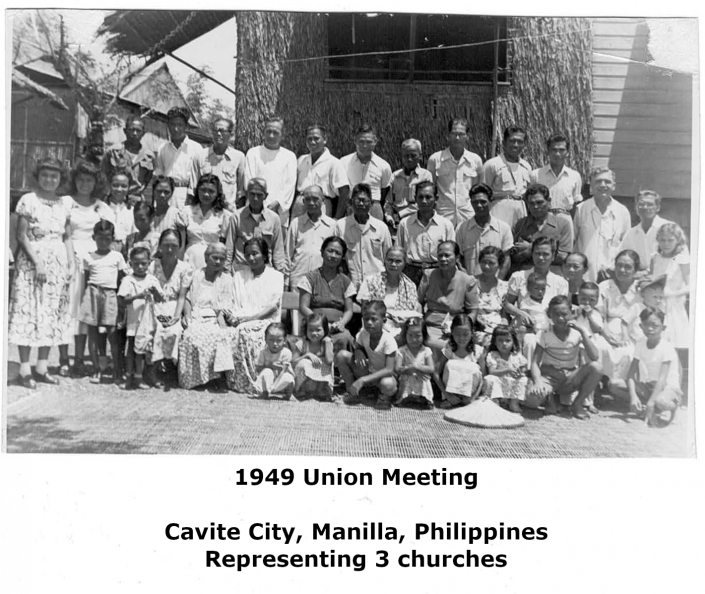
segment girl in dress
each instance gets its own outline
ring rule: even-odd
[[[665,276],[666,282],[664,289],[665,329],[664,336],[675,348],[689,348],[691,343],[689,319],[686,307],[686,299],[689,294],[689,278],[690,260],[686,237],[682,228],[677,223],[666,223],[659,228],[656,237],[658,244],[658,252],[651,258],[651,277],[658,277]]]
[[[254,390],[260,398],[267,398],[271,396],[283,396],[286,400],[290,399],[295,382],[291,367],[292,359],[292,351],[286,347],[286,331],[284,325],[279,322],[271,322],[265,330],[265,348],[260,352],[256,364],[257,376],[254,383]]]
[[[424,343],[428,336],[424,320],[420,318],[410,318],[405,322],[402,333],[404,345],[397,351],[395,371],[399,378],[399,386],[397,402],[401,405],[418,404],[427,408],[431,408],[433,404],[433,393],[431,379],[434,372],[433,352]]]
[[[482,387],[482,373],[478,365],[474,346],[472,322],[469,316],[465,314],[458,314],[451,321],[451,335],[441,354],[434,378],[442,393],[442,400],[441,407],[446,409],[461,404],[467,404],[479,393]]]
[[[126,171],[122,169],[118,169],[113,171],[109,180],[109,189],[108,204],[113,213],[115,230],[115,238],[112,247],[113,250],[124,254],[124,249],[127,238],[134,230],[133,209],[127,202],[128,191],[131,183],[131,175]]]
[[[292,345],[294,357],[293,362],[295,373],[295,391],[297,398],[313,397],[317,396],[327,400],[332,399],[334,350],[332,340],[329,335],[329,325],[326,317],[315,312],[305,319],[305,338],[296,339]]]
[[[510,411],[518,413],[522,411],[519,404],[525,400],[528,378],[528,361],[520,352],[518,340],[515,332],[507,325],[501,325],[496,327],[492,334],[491,343],[485,361],[488,375],[485,379],[487,393],[502,398],[508,402]]]
[[[8,339],[10,343],[18,345],[20,361],[20,381],[26,388],[35,389],[37,381],[50,384],[57,384],[58,380],[47,373],[50,347],[68,344],[71,334],[71,317],[69,309],[69,283],[75,271],[68,207],[56,192],[64,180],[63,168],[58,160],[49,158],[40,161],[34,174],[38,187],[36,191],[22,196],[16,208],[18,217],[17,232],[18,249],[13,288],[10,302]],[[34,378],[30,366],[30,353],[33,346],[38,347],[38,355]]]

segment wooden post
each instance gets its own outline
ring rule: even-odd
[[[492,132],[491,151],[487,158],[494,158],[497,149],[498,135],[497,127],[498,123],[498,86],[499,64],[499,45],[500,25],[498,19],[495,23],[494,63],[493,74],[493,103],[492,126]]]

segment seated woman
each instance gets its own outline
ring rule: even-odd
[[[352,350],[353,338],[347,328],[353,314],[353,296],[357,293],[350,278],[346,274],[346,261],[347,245],[341,237],[329,237],[324,240],[321,248],[322,260],[322,267],[307,274],[298,284],[300,295],[299,309],[302,316],[306,318],[314,313],[318,313],[326,317],[335,352],[343,349]]]
[[[386,318],[384,328],[401,344],[401,330],[408,319],[415,317],[421,317],[421,307],[418,301],[416,284],[402,272],[405,266],[405,253],[402,249],[393,247],[387,251],[384,263],[385,271],[376,274],[365,278],[358,292],[357,299],[363,307],[367,301],[383,301],[387,307]]]
[[[155,304],[155,313],[157,320],[156,328],[152,348],[152,363],[156,364],[156,369],[162,373],[175,370],[175,366],[178,360],[179,340],[183,330],[181,320],[187,292],[191,284],[193,273],[191,266],[179,260],[178,255],[181,249],[181,237],[178,232],[172,229],[168,229],[161,233],[159,240],[159,250],[154,260],[150,263],[149,272],[157,278],[164,294],[164,301]],[[156,386],[160,387],[163,382],[155,379]]]
[[[284,275],[270,266],[268,245],[263,238],[254,237],[244,244],[244,255],[249,267],[237,271],[233,276],[231,286],[232,307],[228,309],[224,308],[224,318],[229,327],[233,365],[233,369],[225,372],[229,389],[242,393],[255,393],[255,381],[258,376],[256,366],[259,355],[265,345],[265,331],[270,322],[279,322],[281,314],[281,304],[284,288]]]
[[[182,320],[184,331],[181,337],[179,348],[178,373],[180,387],[188,389],[205,384],[220,377],[222,372],[233,370],[233,361],[230,348],[230,332],[224,318],[224,311],[232,309],[232,279],[224,270],[226,258],[226,252],[224,244],[214,242],[207,245],[204,255],[206,266],[196,271],[185,301]]]
[[[225,236],[230,220],[231,214],[225,207],[225,199],[220,179],[216,175],[206,174],[199,178],[191,203],[180,210],[177,225],[185,228],[186,236],[185,252],[183,260],[191,265],[195,270],[199,270],[206,265],[204,255],[207,245],[212,242],[225,242]]]
[[[469,316],[474,324],[477,316],[479,301],[477,280],[457,267],[460,249],[456,241],[447,241],[440,244],[437,249],[438,268],[425,272],[418,289],[418,299],[425,310],[424,318],[426,322],[429,336],[427,345],[433,349],[436,360],[446,343],[446,339],[450,332],[451,321],[457,315],[463,313]]]
[[[479,303],[477,321],[482,328],[476,335],[476,341],[484,346],[488,346],[493,332],[496,327],[507,323],[503,307],[504,299],[508,289],[508,282],[498,278],[498,273],[508,256],[499,248],[495,246],[486,246],[480,252],[478,257],[481,273],[475,276],[478,282]]]

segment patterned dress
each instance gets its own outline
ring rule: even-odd
[[[518,367],[523,371],[523,375],[519,378],[515,378],[510,375],[504,375],[500,376],[488,375],[485,378],[485,384],[488,385],[495,383],[499,385],[499,390],[490,388],[486,388],[486,392],[490,394],[492,398],[499,398],[516,399],[524,402],[528,383],[528,377],[526,373],[528,369],[528,363],[525,357],[520,353],[512,353],[506,361],[497,351],[490,351],[486,357],[486,363],[488,372],[500,371],[514,367]]]
[[[186,263],[178,260],[171,276],[167,278],[162,267],[161,260],[156,259],[149,265],[149,273],[154,275],[160,283],[166,300],[155,304],[155,315],[159,317],[170,318],[174,316],[176,309],[178,297],[181,290],[189,288],[193,277],[193,269]],[[158,321],[153,343],[152,361],[171,360],[175,362],[178,360],[179,342],[182,332],[182,326],[180,322],[167,327]]]
[[[318,383],[322,383],[332,388],[334,379],[333,370],[333,360],[329,364],[325,360],[325,346],[322,341],[318,351],[312,351],[308,340],[304,338],[297,338],[292,344],[294,357],[300,357],[305,354],[310,353],[317,355],[320,359],[320,363],[315,363],[308,358],[299,360],[296,364],[295,369],[295,373],[297,385],[301,385],[307,380],[311,380]]]
[[[63,238],[69,214],[64,200],[58,198],[53,200],[41,198],[34,193],[28,193],[21,198],[16,209],[17,214],[28,221],[27,235],[37,258],[43,261],[47,280],[40,284],[35,281],[36,268],[22,249],[18,250],[13,288],[10,300],[8,342],[22,346],[48,347],[68,344],[72,337],[69,304],[68,258]]]
[[[414,372],[399,375],[399,383],[398,402],[410,396],[420,396],[424,398],[429,402],[433,402],[433,392],[431,382],[431,377],[429,374]],[[403,345],[397,352],[397,357],[396,366],[424,365],[428,359],[433,357],[431,349],[423,345],[416,355],[411,352],[407,345]]]
[[[688,314],[686,308],[686,295],[664,297],[665,320],[666,328],[663,335],[675,348],[690,348],[692,342],[691,337],[691,332]],[[687,285],[680,265],[690,265],[689,251],[685,249],[672,257],[665,257],[658,253],[654,255],[652,261],[654,278],[666,275],[665,292],[673,292],[681,290]]]

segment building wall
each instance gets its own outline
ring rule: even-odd
[[[651,58],[648,50],[649,28],[646,19],[594,19],[593,27],[594,166],[610,166],[617,174],[617,195],[629,205],[636,193],[643,189],[653,189],[664,198],[662,215],[689,228],[691,191],[692,129],[692,76],[649,65]]]

